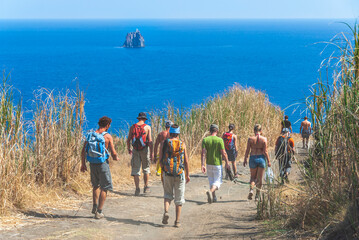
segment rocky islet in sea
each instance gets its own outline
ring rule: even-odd
[[[133,32],[127,33],[126,39],[123,45],[123,47],[128,48],[141,48],[145,47],[144,39],[139,30],[137,28],[135,32]]]

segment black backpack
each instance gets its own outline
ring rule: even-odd
[[[280,136],[278,139],[275,154],[276,159],[278,159],[283,156],[288,154],[288,141],[290,137],[286,137]]]

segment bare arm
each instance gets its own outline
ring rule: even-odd
[[[267,145],[267,140],[265,137],[264,141],[264,145],[263,150],[264,155],[266,158],[268,162],[268,167],[271,167],[271,164],[268,152]]]
[[[300,129],[300,133],[302,133],[303,123],[301,123]]]
[[[290,126],[291,133],[293,133],[292,126]]]
[[[83,172],[87,171],[86,162],[86,151],[85,153],[87,143],[85,140],[85,142],[82,149],[81,154],[81,169],[80,167],[81,172]]]
[[[105,135],[105,137],[107,137],[109,141],[108,147],[111,153],[111,155],[114,161],[120,160],[118,158],[118,156],[116,150],[115,150],[112,136],[109,134]]]
[[[183,144],[184,150],[184,162],[185,172],[186,182],[187,184],[190,180],[189,173],[189,167],[188,160],[187,149],[185,144]]]
[[[152,138],[151,127],[148,126],[148,145],[150,149],[151,162],[152,161],[153,161],[154,158],[153,153],[153,145]]]
[[[162,143],[161,134],[158,134],[158,135],[155,142],[154,147],[154,152],[155,162],[157,159],[157,153],[158,147],[160,144],[161,141]]]
[[[163,141],[160,145],[159,160],[159,162],[162,169],[163,167],[163,160],[162,162],[163,154],[163,144],[164,146]]]
[[[128,153],[131,154],[132,153],[130,145],[130,143],[132,136],[132,130],[133,126],[132,125],[129,131],[127,141],[127,145]]]
[[[237,135],[234,135],[234,140],[233,138],[234,141],[234,145],[236,153],[237,151]]]
[[[226,152],[225,149],[222,149],[221,151],[222,157],[225,161],[226,167],[227,169],[229,167],[228,162],[228,157]]]
[[[247,145],[244,158],[244,162],[243,165],[245,166],[247,163],[248,156],[250,151],[250,137],[247,142]]]
[[[206,171],[205,163],[206,153],[206,149],[202,147],[201,157],[201,161],[202,171],[204,174]]]

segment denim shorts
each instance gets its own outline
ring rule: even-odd
[[[253,169],[258,167],[263,168],[265,168],[266,164],[266,161],[264,155],[251,155],[249,161],[249,167]]]

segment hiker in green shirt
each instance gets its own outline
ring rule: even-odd
[[[217,136],[219,128],[215,123],[210,126],[210,133],[211,135],[203,139],[202,144],[202,153],[201,157],[202,167],[202,172],[205,173],[207,172],[208,180],[209,180],[210,190],[206,192],[207,195],[208,203],[216,202],[217,198],[215,192],[219,188],[222,183],[222,157],[225,161],[225,168],[229,170],[228,159],[224,145],[223,139]]]

